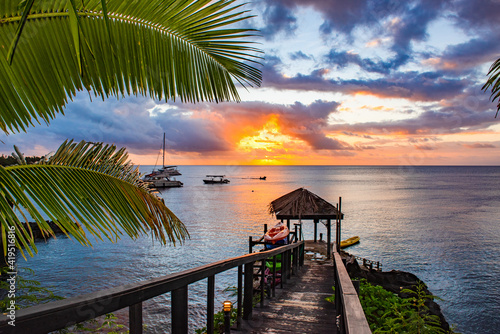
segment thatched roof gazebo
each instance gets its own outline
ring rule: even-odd
[[[317,195],[304,188],[299,188],[272,201],[269,205],[269,213],[276,215],[276,219],[287,220],[287,224],[290,229],[290,220],[313,220],[315,224],[314,227],[314,242],[317,238],[317,223],[321,220],[327,220],[327,252],[328,258],[330,258],[331,240],[331,221],[335,220],[337,224],[336,238],[337,244],[340,244],[340,221],[344,218],[340,208],[341,202],[341,198],[339,198],[338,208]]]

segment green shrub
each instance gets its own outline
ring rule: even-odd
[[[401,292],[409,294],[410,298],[402,298],[391,292],[386,290],[380,286],[376,286],[368,283],[366,279],[360,279],[359,299],[369,325],[373,333],[381,333],[400,334],[407,333],[411,334],[415,333],[420,334],[443,334],[447,332],[442,329],[439,317],[429,313],[429,309],[425,304],[426,300],[438,298],[436,296],[425,294],[425,283],[419,282],[415,287],[415,291],[408,289],[401,290]],[[325,299],[328,301],[334,303],[335,294]],[[451,330],[450,333],[456,333]]]

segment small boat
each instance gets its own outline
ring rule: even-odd
[[[147,183],[150,188],[166,188],[179,187],[183,187],[183,183],[180,181],[171,178],[167,176],[150,175],[146,175],[143,179],[144,182]]]
[[[359,236],[355,236],[348,239],[341,241],[340,246],[340,248],[346,248],[355,244],[356,244],[360,242],[360,238]]]
[[[259,177],[260,180],[266,180],[266,176],[262,176],[264,177]]]
[[[226,177],[225,179],[225,175],[206,175],[206,179],[202,179],[205,184],[225,184],[230,182]]]
[[[286,225],[285,225],[281,222],[280,222],[264,234],[264,240],[266,244],[266,248],[268,249],[287,244],[288,240],[289,230]]]

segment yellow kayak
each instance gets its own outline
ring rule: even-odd
[[[345,248],[351,246],[360,242],[360,238],[359,236],[355,236],[348,239],[341,241],[340,246],[340,248]]]

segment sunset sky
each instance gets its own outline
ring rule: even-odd
[[[152,100],[144,97],[111,98],[105,101],[90,100],[87,93],[79,93],[67,107],[64,115],[58,115],[48,127],[44,124],[29,128],[28,133],[0,134],[0,153],[11,154],[14,143],[27,155],[42,155],[54,150],[66,139],[101,141],[127,147],[134,163],[144,165],[155,165],[164,131],[167,139],[167,163],[174,165],[198,164],[411,165],[500,165],[500,118],[495,119],[495,104],[489,100],[489,93],[481,91],[490,65],[500,56],[500,0],[427,0],[407,1],[385,0],[256,0],[246,6],[256,17],[245,23],[260,30],[262,37],[254,39],[264,52],[261,69],[263,73],[262,88],[239,89],[242,103],[210,103],[188,104]]]

